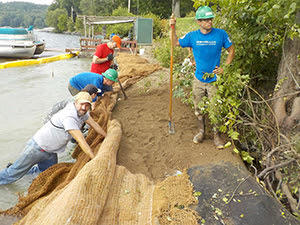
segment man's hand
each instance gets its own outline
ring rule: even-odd
[[[169,22],[169,24],[172,28],[173,25],[175,28],[176,23],[176,19],[172,19],[172,17]]]
[[[110,61],[114,59],[114,57],[112,53],[111,52],[109,55],[108,53],[107,60]]]
[[[223,74],[224,73],[224,69],[220,67],[216,66],[214,70],[213,69],[213,73],[219,75],[219,74]]]
[[[117,64],[113,64],[109,67],[115,70],[118,70],[118,65]]]

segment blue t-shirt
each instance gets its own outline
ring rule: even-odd
[[[80,73],[70,79],[70,84],[75,88],[79,90],[83,90],[86,85],[91,84],[95,85],[98,89],[100,89],[102,94],[105,92],[113,90],[111,86],[105,85],[103,83],[103,75],[100,75],[96,73],[90,72],[82,72],[84,73]],[[97,96],[94,100],[93,98],[93,102],[97,100]]]
[[[215,82],[217,78],[215,74],[215,76],[211,78],[203,79],[203,73],[212,73],[216,66],[220,66],[221,52],[223,47],[226,49],[230,47],[232,43],[227,33],[223,29],[212,28],[211,32],[207,34],[203,34],[200,30],[192,31],[188,33],[184,36],[179,39],[179,43],[181,47],[192,47],[194,56],[196,63],[196,70],[195,74],[196,78],[202,82],[207,83]]]

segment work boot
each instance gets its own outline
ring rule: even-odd
[[[221,150],[222,149],[224,149],[224,144],[220,137],[220,133],[216,131],[214,131],[214,144],[215,144],[217,148]]]
[[[198,117],[199,125],[199,133],[198,133],[194,136],[193,141],[196,144],[201,143],[203,141],[204,137],[205,128],[204,125],[204,116],[200,116]]]

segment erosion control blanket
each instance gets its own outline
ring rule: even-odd
[[[222,162],[219,164],[206,167],[200,166],[196,166],[187,170],[195,189],[195,192],[200,194],[198,198],[199,202],[197,206],[192,208],[195,210],[202,216],[206,224],[216,224],[251,225],[293,225],[300,224],[296,219],[273,198],[265,190],[245,169],[236,167],[229,163]]]

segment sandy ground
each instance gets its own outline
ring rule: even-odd
[[[125,91],[128,97],[126,100],[120,91],[119,96],[119,100],[112,113],[112,117],[121,122],[123,132],[119,151],[117,157],[117,164],[124,166],[134,174],[141,173],[147,176],[154,181],[160,181],[169,176],[189,168],[194,165],[203,165],[214,164],[222,161],[226,161],[233,164],[242,163],[240,157],[229,148],[222,150],[218,150],[213,143],[213,135],[209,124],[206,132],[205,139],[202,144],[194,144],[192,140],[194,135],[198,132],[197,120],[194,114],[193,109],[183,103],[178,99],[173,98],[172,111],[172,120],[175,127],[175,135],[169,135],[169,83],[170,71],[166,67],[161,70],[157,71],[135,84],[128,87]],[[157,63],[153,58],[149,49],[146,49],[146,54],[141,57],[148,60],[150,64]],[[222,138],[226,141],[226,136]],[[147,63],[143,66],[147,67]]]

